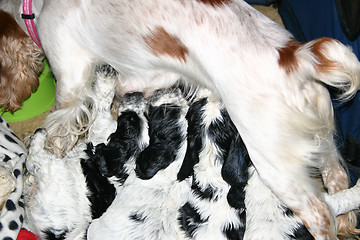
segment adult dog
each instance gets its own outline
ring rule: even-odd
[[[300,217],[315,239],[336,239],[335,218],[320,196],[318,184],[310,177],[313,168],[321,170],[324,183],[331,193],[348,187],[347,176],[339,163],[339,158],[333,138],[334,130],[333,113],[328,92],[324,85],[341,89],[340,99],[350,99],[359,90],[360,63],[349,49],[333,39],[324,38],[304,44],[297,43],[287,31],[258,12],[242,0],[135,0],[131,1],[119,0],[83,0],[43,1],[38,4],[36,25],[43,48],[58,82],[56,91],[57,109],[47,120],[48,145],[51,150],[60,154],[72,147],[92,116],[85,104],[91,94],[88,81],[97,64],[107,62],[119,72],[119,92],[140,91],[150,92],[157,88],[173,85],[179,74],[190,83],[204,86],[214,91],[224,103],[236,127],[243,139],[253,162],[263,182],[295,213]]]

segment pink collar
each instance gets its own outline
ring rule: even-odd
[[[32,0],[23,0],[23,11],[22,18],[23,18],[29,34],[38,47],[42,48],[38,35],[36,30],[34,21],[35,17],[35,15],[32,11]]]

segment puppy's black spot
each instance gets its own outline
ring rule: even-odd
[[[133,213],[128,217],[132,220],[136,222],[141,223],[145,221],[146,217],[146,215],[145,217],[142,213],[136,212]]]
[[[210,126],[209,126],[207,134],[211,140],[213,142],[221,149],[222,153],[222,158],[227,158],[228,153],[230,149],[230,146],[234,140],[238,137],[238,132],[235,126],[231,120],[229,115],[226,109],[222,109],[221,112],[221,119],[217,119],[211,122]]]
[[[202,120],[204,111],[203,107],[207,104],[207,98],[203,98],[196,102],[191,105],[186,116],[188,123],[188,127],[187,134],[188,138],[187,145],[187,149],[183,163],[177,176],[177,180],[181,181],[192,175],[194,171],[194,167],[199,161],[199,155],[203,147],[204,128],[205,128]]]
[[[306,228],[304,225],[303,225],[294,230],[295,231],[291,234],[289,234],[289,238],[291,239],[298,240],[314,240],[314,238]]]
[[[48,229],[42,231],[45,235],[45,239],[48,240],[64,240],[66,236],[66,235],[68,232],[68,230],[56,231],[56,230],[52,228],[48,228]]]
[[[230,206],[237,209],[244,209],[245,207],[245,191],[243,186],[231,186],[227,196],[227,200]]]
[[[246,213],[244,210],[242,211],[238,211],[238,215],[241,223],[240,226],[235,226],[232,224],[227,225],[223,230],[223,232],[227,238],[227,239],[232,240],[242,240],[244,236],[245,231]]]
[[[138,143],[142,124],[138,114],[132,111],[123,111],[118,118],[117,130],[114,133],[110,135],[108,145],[100,144],[95,147],[90,143],[88,145],[86,151],[90,159],[82,159],[81,164],[87,183],[90,193],[88,197],[92,205],[92,216],[94,219],[99,217],[103,214],[113,201],[115,197],[115,187],[108,180],[109,177],[116,177],[119,183],[123,184],[128,176],[124,165],[129,159],[140,151]]]
[[[103,144],[99,144],[96,148],[94,157],[94,161],[98,164],[100,171],[104,176],[109,177],[116,176],[122,184],[128,176],[124,168],[124,164],[132,157],[137,155],[140,150],[139,141],[140,132],[142,127],[141,121],[139,117],[135,112],[129,111],[125,111],[119,116],[118,120],[118,124],[116,132],[110,135],[110,140],[107,145]]]
[[[100,173],[99,169],[95,163],[91,159],[85,160],[87,159],[81,159],[81,164],[84,175],[86,178],[87,186],[89,190],[88,198],[91,203],[92,218],[95,219],[100,217],[107,209],[113,201],[115,197],[115,189],[113,185],[109,183],[106,177],[105,177]]]
[[[13,172],[13,173],[16,179],[21,173],[22,172],[18,169],[15,169]]]
[[[185,231],[187,237],[192,238],[194,237],[194,234],[196,230],[199,226],[207,221],[207,219],[202,219],[200,215],[197,211],[190,203],[186,203],[180,210],[179,208],[180,215],[178,219],[180,223],[181,229]]]
[[[150,106],[148,124],[149,122],[149,135],[150,139],[148,147],[143,150],[140,154],[136,161],[136,172],[138,177],[142,179],[150,179],[160,170],[164,169],[170,165],[176,158],[179,148],[180,150],[181,145],[185,139],[181,126],[179,124],[180,115],[181,111],[181,107],[173,104],[164,104],[158,107]]]
[[[213,199],[216,193],[216,190],[210,186],[209,186],[203,190],[197,183],[195,180],[194,180],[191,187],[194,194],[196,195],[201,199],[210,201],[211,200],[217,201],[217,198]]]
[[[283,204],[282,208],[283,210],[283,214],[286,216],[291,218],[295,216],[295,215],[292,210],[291,210],[285,206]]]

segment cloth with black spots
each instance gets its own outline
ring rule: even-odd
[[[1,211],[0,218],[0,240],[7,239],[16,239],[23,224],[24,216],[23,186],[23,173],[27,152],[24,144],[15,134],[11,129],[9,125],[4,118],[0,117],[0,166],[6,169],[8,169],[15,179],[15,188],[9,195]]]

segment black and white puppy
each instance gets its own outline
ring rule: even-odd
[[[111,203],[115,196],[115,189],[113,185],[108,182],[107,178],[100,174],[99,170],[92,157],[91,147],[101,142],[107,142],[107,139],[111,132],[115,131],[116,126],[116,122],[111,115],[110,108],[114,95],[114,78],[116,74],[109,66],[102,66],[97,68],[97,78],[93,87],[93,108],[96,113],[95,118],[90,128],[88,137],[75,146],[71,151],[67,152],[65,158],[59,158],[45,150],[45,142],[47,135],[46,129],[38,129],[31,138],[28,157],[26,164],[27,169],[31,175],[33,182],[25,191],[26,207],[25,228],[35,233],[41,239],[85,239],[88,226],[92,219],[100,216]]]
[[[186,136],[187,122],[185,118],[188,105],[178,88],[174,90],[161,90],[156,92],[150,101],[147,113],[148,129],[142,116],[135,111],[122,113],[128,115],[132,115],[134,122],[138,122],[138,128],[133,125],[132,131],[135,136],[142,136],[133,138],[140,140],[141,144],[136,144],[135,148],[126,149],[120,152],[112,152],[115,154],[107,154],[107,149],[111,148],[113,139],[121,144],[121,139],[116,136],[120,133],[113,134],[109,143],[103,150],[98,149],[99,152],[103,152],[106,157],[99,158],[101,167],[109,178],[111,174],[113,181],[118,180],[117,195],[113,203],[103,215],[91,223],[88,232],[88,239],[186,239],[186,235],[177,222],[180,216],[178,209],[186,203],[190,189],[190,181],[178,181],[177,174],[183,161],[186,150]],[[139,150],[147,138],[148,144],[135,158],[122,156],[131,149],[131,155]]]
[[[192,177],[192,189],[189,199],[181,209],[181,227],[190,239],[271,239],[275,240],[306,239],[314,239],[299,217],[286,207],[274,193],[263,183],[253,165],[242,140],[223,104],[213,97],[210,91],[202,90],[198,94],[197,99],[190,107],[187,114],[188,126],[188,146],[183,165],[178,175],[178,180]],[[359,185],[351,189],[342,191],[334,195],[324,194],[325,201],[336,216],[350,211],[359,207]]]

